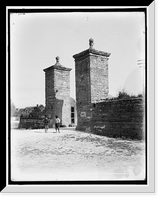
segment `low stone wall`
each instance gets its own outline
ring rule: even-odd
[[[20,130],[21,128],[30,129],[40,129],[44,128],[44,123],[42,118],[22,118],[21,116],[20,120],[19,125]]]
[[[81,115],[78,117],[82,118],[78,120],[79,123],[77,127],[78,130],[88,131],[93,133],[110,137],[119,137],[123,138],[140,139],[144,139],[145,126],[144,113],[144,103],[142,98],[135,98],[133,99],[129,99],[113,100],[106,102],[102,102],[94,104],[90,104],[88,108],[87,106],[88,116],[85,111],[85,115],[81,116]]]

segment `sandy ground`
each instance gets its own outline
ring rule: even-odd
[[[124,140],[105,137],[77,131],[72,128],[62,129],[60,133],[54,133],[54,129],[49,129],[47,134],[42,129],[38,130],[27,130],[11,129],[11,177],[13,181],[24,181],[41,180],[45,181],[66,180],[143,180],[145,177],[145,143],[141,141]]]

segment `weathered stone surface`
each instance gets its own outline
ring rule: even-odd
[[[90,48],[80,53],[73,56],[75,60],[75,64],[76,86],[76,91],[77,111],[78,121],[77,125],[77,129],[82,130],[80,129],[84,129],[82,123],[84,120],[87,124],[87,119],[89,122],[89,120],[91,116],[91,103],[93,103],[100,102],[102,98],[103,99],[108,98],[109,87],[108,84],[108,58],[110,55],[110,53],[99,51],[93,48],[93,44],[94,40],[90,39]],[[86,118],[82,117],[81,116],[82,111],[86,113]]]
[[[102,102],[94,104],[89,104],[88,106],[84,106],[80,109],[80,113],[86,113],[83,115],[78,115],[79,121],[78,119],[78,124],[77,129],[79,130],[86,131],[88,130],[93,133],[110,137],[121,137],[135,139],[144,139],[145,135],[145,123],[144,106],[144,102],[142,98],[135,98],[133,99],[129,99],[115,100],[107,102]]]
[[[56,115],[58,115],[62,120],[62,124],[67,126],[71,123],[70,116],[71,109],[70,104],[70,73],[69,71],[57,70],[55,68],[54,75],[54,89],[56,92],[56,97],[55,95],[56,102],[55,100],[56,106]]]
[[[70,113],[71,109],[70,104],[70,68],[63,67],[59,62],[59,57],[56,57],[56,64],[52,66],[45,69],[44,68],[45,76],[45,95],[46,101],[45,99],[46,107],[46,113],[52,120],[51,126],[52,126],[55,120],[55,115],[58,115],[61,120],[61,124],[64,125],[68,126],[71,122],[70,117]]]
[[[91,103],[101,102],[100,101],[102,100],[100,99],[104,99],[108,98],[109,89],[108,80],[108,61],[107,57],[92,55],[90,55],[90,76],[91,84],[90,82],[91,88]]]
[[[91,129],[94,133],[103,135],[111,137],[121,137],[135,139],[144,139],[145,125],[144,106],[144,102],[142,98],[133,98],[135,99],[131,99],[113,100],[115,101],[97,103],[95,107],[92,112],[91,124],[90,125]]]
[[[75,63],[76,85],[77,114],[77,130],[87,131],[90,132],[111,137],[122,137],[136,139],[144,139],[145,128],[144,103],[142,98],[115,100],[107,102],[102,101],[108,99],[109,88],[108,69],[108,59],[111,54],[106,52],[95,50],[93,47],[94,42],[91,38],[89,41],[90,48],[80,53],[74,55]]]

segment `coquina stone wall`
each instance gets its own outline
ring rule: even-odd
[[[93,39],[89,39],[89,49],[83,51],[73,56],[75,60],[76,87],[76,94],[77,116],[77,125],[76,129],[90,132],[111,137],[120,137],[136,139],[143,139],[145,130],[144,129],[145,126],[144,121],[144,106],[142,98],[133,98],[117,100],[106,101],[109,97],[109,86],[108,65],[108,61],[110,54],[106,52],[97,50],[93,48],[94,43]]]
[[[79,125],[78,129],[84,131],[92,132],[93,133],[110,137],[119,137],[123,138],[140,139],[144,139],[145,135],[145,127],[144,102],[143,98],[135,98],[133,99],[110,100],[109,102],[102,102],[94,104],[89,105],[88,107],[84,107],[84,111],[80,112],[80,116]]]
[[[91,113],[90,109],[91,107],[91,103],[95,103],[99,102],[103,99],[109,98],[108,97],[109,88],[108,79],[108,61],[110,54],[110,53],[99,51],[93,48],[94,43],[93,39],[89,39],[89,48],[77,54],[73,55],[73,57],[75,60],[76,92],[77,117],[77,129],[80,130],[84,129],[82,126],[82,118],[79,116],[84,116],[84,113],[86,113],[85,123],[89,123],[89,121],[91,117]]]
[[[56,115],[58,115],[61,120],[63,126],[64,125],[69,126],[70,123],[71,125],[70,114],[71,110],[70,97],[70,71],[60,70],[55,70],[54,77],[55,82],[54,89],[56,91],[55,102],[55,111]]]
[[[45,75],[45,96],[46,112],[47,116],[52,119],[50,122],[50,127],[52,127],[55,122],[55,116],[57,115],[61,120],[61,125],[69,126],[67,125],[71,124],[71,119],[70,112],[71,114],[70,95],[70,73],[71,69],[63,66],[59,63],[59,57],[56,57],[56,64],[44,69]]]
[[[91,89],[91,102],[93,103],[100,102],[101,99],[104,99],[108,97],[109,89],[109,85],[108,68],[108,57],[106,56],[93,54],[89,56],[90,62],[90,77],[91,83],[90,81]]]

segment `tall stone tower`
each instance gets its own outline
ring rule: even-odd
[[[77,120],[78,118],[77,129],[80,130],[84,130],[84,124],[86,127],[86,122],[89,123],[88,121],[91,119],[91,114],[92,106],[96,103],[101,101],[104,99],[108,98],[109,89],[108,78],[108,61],[110,54],[110,53],[105,52],[94,49],[94,41],[93,39],[89,39],[89,47],[88,49],[77,54],[73,55],[73,58],[75,59],[75,63],[76,85],[76,91],[77,113]]]
[[[61,120],[61,124],[64,125],[68,126],[71,122],[71,118],[70,113],[71,113],[70,100],[70,74],[71,68],[67,68],[61,65],[59,61],[59,57],[56,57],[56,64],[49,67],[43,70],[45,73],[45,98],[46,110],[46,114],[52,119],[52,123],[54,123],[55,117],[55,115],[58,115]]]

